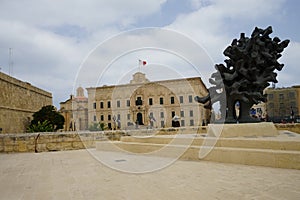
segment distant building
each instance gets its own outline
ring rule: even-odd
[[[194,101],[194,96],[205,96],[208,92],[200,77],[181,79],[156,81],[154,82],[149,81],[143,73],[138,72],[133,75],[133,79],[128,84],[87,88],[88,94],[88,121],[89,125],[95,123],[104,123],[110,129],[120,128],[125,129],[130,127],[141,126],[153,127],[158,128],[162,127],[183,126],[198,126],[207,123],[210,119],[210,111],[203,108],[203,105]]]
[[[60,102],[60,110],[59,112],[64,116],[65,120],[64,130],[67,131],[74,131],[87,130],[88,128],[88,98],[84,96],[84,89],[80,86],[77,90],[76,96],[71,95],[69,99],[64,102]]]
[[[284,88],[267,88],[265,92],[267,95],[267,113],[269,120],[276,122],[288,122],[292,120],[292,117],[294,121],[300,120],[299,119],[299,115],[300,115],[299,111],[300,105],[300,86],[298,85],[299,86],[295,86]]]
[[[31,85],[30,83],[24,82],[22,81],[0,72],[0,133],[21,133],[25,132],[27,127],[32,119],[33,113],[38,111],[44,106],[48,105],[52,105],[52,94],[48,92]]]

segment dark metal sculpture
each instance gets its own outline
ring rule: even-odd
[[[277,37],[272,38],[269,36],[272,32],[272,27],[270,26],[265,29],[261,29],[256,27],[252,33],[250,38],[246,37],[244,33],[241,34],[239,39],[234,39],[231,44],[224,50],[223,54],[230,58],[223,61],[227,65],[219,64],[215,65],[217,72],[213,73],[208,81],[214,86],[209,88],[209,94],[206,96],[201,98],[197,96],[195,99],[197,102],[205,104],[205,108],[211,108],[214,103],[218,101],[220,102],[222,119],[227,123],[235,123],[238,121],[242,123],[257,122],[257,119],[250,117],[249,112],[250,108],[255,104],[266,101],[266,97],[263,93],[263,90],[270,85],[269,82],[277,83],[275,70],[279,71],[283,68],[284,64],[280,64],[277,60],[282,56],[281,54],[286,47],[288,46],[289,40],[282,41]],[[239,102],[240,106],[240,111],[239,116],[236,116],[235,107],[236,102]],[[226,113],[222,112],[222,110],[226,110]]]

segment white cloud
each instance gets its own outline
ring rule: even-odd
[[[199,76],[199,74],[195,68],[204,68],[208,65],[212,65],[211,61],[202,47],[198,45],[188,38],[181,34],[170,30],[156,28],[152,29],[147,28],[145,29],[139,29],[128,32],[125,32],[110,39],[99,45],[91,54],[83,64],[79,74],[78,75],[78,85],[84,83],[91,86],[106,84],[117,84],[116,82],[121,79],[123,80],[122,76],[137,69],[138,63],[138,59],[145,59],[148,63],[145,69],[147,72],[147,76],[152,80],[157,80],[157,77],[174,78],[178,78],[194,76]],[[157,65],[169,70],[169,73],[162,73],[153,69],[158,69]],[[100,83],[97,82],[99,78],[102,78]],[[104,78],[103,80],[102,73],[104,73]],[[149,71],[150,68],[154,70]]]
[[[138,17],[150,14],[159,10],[161,5],[165,0],[146,1],[134,0],[125,1],[113,0],[108,1],[100,0],[92,0],[88,1],[84,0],[76,0],[78,1],[69,0],[59,1],[45,0],[9,1],[7,0],[1,3],[1,11],[0,15],[3,20],[14,20],[37,26],[58,26],[64,24],[75,24],[79,26],[88,28],[90,30],[96,30],[100,27],[104,27],[111,24],[124,25],[135,21]]]
[[[230,0],[226,1],[220,0],[205,1],[199,0],[195,0],[194,3],[195,7],[199,6],[199,9],[191,13],[180,15],[168,28],[181,31],[189,36],[202,45],[213,59],[215,64],[218,63],[224,63],[225,56],[223,54],[224,49],[229,45],[234,38],[239,38],[239,34],[244,31],[249,38],[255,26],[265,28],[270,25],[275,21],[280,19],[284,12],[282,8],[285,1],[281,0],[274,1],[270,0],[263,1],[257,0],[252,1],[246,0]],[[295,67],[288,68],[289,63],[294,66],[297,66],[298,59],[300,55],[298,49],[292,44],[284,54],[285,59],[282,61],[286,62],[286,71],[278,72],[280,81],[284,84],[291,84],[291,80],[297,80],[292,76],[289,71],[297,70]],[[275,27],[272,37],[277,36]],[[207,67],[214,71],[213,65]]]
[[[135,23],[138,18],[158,11],[164,0],[148,1],[141,1],[137,0],[123,1],[114,0],[106,1],[87,1],[83,0],[75,1],[70,0],[60,1],[45,0],[11,1],[6,0],[1,1],[0,14],[0,65],[3,71],[8,72],[8,49],[13,47],[14,75],[21,79],[48,90],[52,92],[55,99],[55,105],[69,96],[62,97],[63,89],[67,95],[73,91],[71,91],[76,73],[80,64],[91,49],[93,48],[100,42],[123,29]]]
[[[152,16],[161,12],[162,5],[166,0],[145,1],[135,0],[128,0],[124,1],[116,0],[105,1],[93,0],[88,1],[82,0],[75,1],[69,0],[60,1],[44,0],[11,1],[2,0],[0,10],[0,65],[3,71],[8,71],[8,49],[13,47],[14,55],[14,72],[20,78],[53,92],[55,103],[65,100],[71,92],[75,76],[81,63],[89,52],[102,42],[123,30],[134,28],[141,18]],[[263,1],[257,0],[225,0],[189,0],[194,11],[177,16],[176,20],[166,28],[180,32],[189,37],[205,49],[212,58],[214,63],[221,63],[225,58],[221,52],[231,43],[233,38],[239,37],[239,32],[245,32],[248,37],[255,26],[264,27],[279,19],[283,14],[284,0],[267,0]],[[109,54],[101,63],[106,63],[122,52],[122,49],[130,48],[139,43],[172,48],[175,52],[182,54],[182,48],[191,60],[198,61],[199,57],[192,48],[187,48],[182,40],[173,39],[174,43],[168,44],[163,40],[157,40],[156,34],[148,35],[133,35],[125,39],[117,41],[103,52]],[[297,74],[297,58],[299,58],[299,43],[294,42],[289,46],[282,59],[286,66],[283,71],[279,73],[279,79],[285,84],[287,80],[298,80],[290,74]],[[128,59],[123,59],[124,65],[130,66],[136,63],[135,57],[170,66],[179,64],[171,54],[164,54],[144,52],[136,52],[128,55]],[[206,71],[200,72],[207,76],[214,71],[213,64],[207,64]],[[89,64],[99,64],[97,56],[91,60]],[[91,77],[98,75],[90,70],[85,73]],[[117,68],[114,73],[125,73]]]
[[[283,67],[282,71],[278,72],[278,78],[277,78],[279,81],[277,85],[281,87],[285,87],[295,85],[300,85],[299,78],[300,71],[298,65],[299,67],[300,47],[300,42],[290,42],[289,46],[286,49],[283,54],[281,59],[279,59],[279,62],[284,64],[284,69]]]

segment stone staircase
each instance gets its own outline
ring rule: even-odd
[[[127,153],[138,155],[147,155],[152,156],[177,158],[181,160],[185,160],[202,161],[200,160],[219,162],[240,164],[294,169],[300,169],[300,135],[282,130],[278,136],[256,136],[224,138],[211,137],[206,134],[183,134],[171,135],[143,136],[139,137],[135,136],[128,136],[122,137],[120,141],[105,141],[96,143],[96,150],[101,151],[110,151]]]

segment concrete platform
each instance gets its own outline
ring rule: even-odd
[[[189,135],[167,136],[139,137],[122,137],[121,141],[115,142],[105,141],[107,142],[98,142],[96,145],[96,149],[100,151],[111,151],[146,155],[151,156],[156,156],[169,157],[174,159],[191,160],[197,161],[201,160],[249,165],[266,166],[270,167],[296,169],[300,169],[300,136],[294,133],[290,133],[280,132],[282,133],[275,137],[244,137],[226,138],[206,137],[196,134]]]
[[[154,199],[161,200],[179,200],[183,199],[196,200],[202,199],[209,200],[219,199],[226,200],[248,200],[252,199],[261,200],[267,199],[274,200],[280,200],[284,199],[295,200],[300,199],[300,193],[299,189],[300,181],[300,170],[283,169],[275,168],[253,166],[230,164],[201,161],[183,161],[177,160],[167,167],[151,173],[137,174],[124,173],[115,170],[98,162],[96,157],[101,155],[117,165],[122,166],[126,165],[131,168],[139,168],[135,161],[141,157],[145,158],[143,165],[149,165],[154,164],[147,160],[150,156],[134,155],[129,155],[124,153],[108,152],[91,149],[89,151],[85,150],[63,151],[58,152],[3,154],[0,154],[0,199],[6,200],[59,199],[70,200],[93,199],[118,200],[122,199],[139,200],[150,200]],[[169,158],[156,158],[162,161]]]

